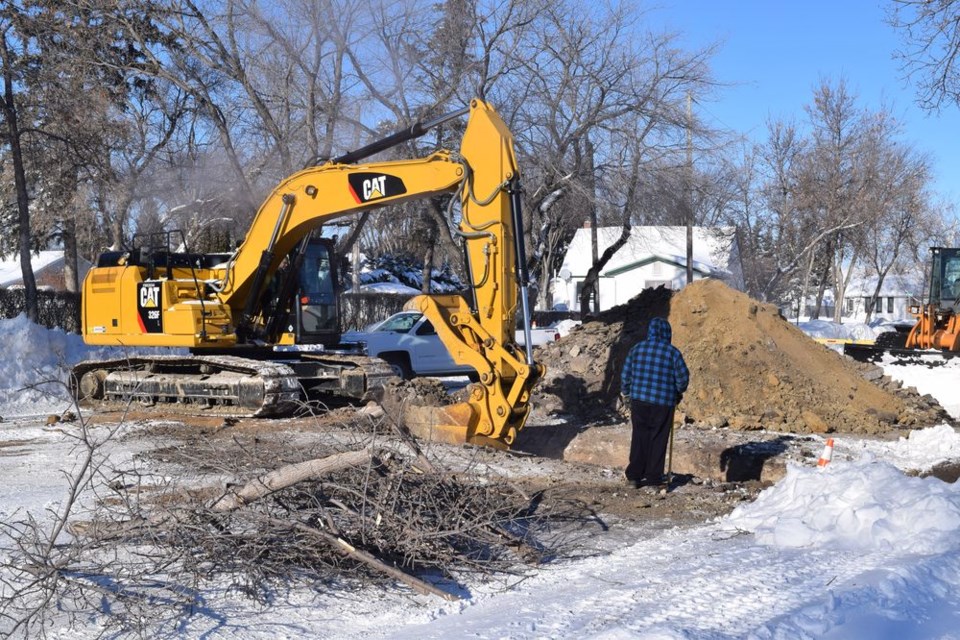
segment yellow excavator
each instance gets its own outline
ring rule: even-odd
[[[528,346],[522,349],[514,342],[519,305],[530,346],[530,306],[520,203],[520,181],[511,132],[492,106],[478,98],[464,109],[406,129],[357,150],[291,175],[275,188],[258,211],[242,243],[233,254],[200,254],[172,248],[172,237],[146,238],[136,249],[105,252],[84,279],[82,302],[82,326],[85,342],[92,345],[189,348],[190,355],[161,355],[79,363],[73,370],[73,392],[82,403],[98,405],[135,401],[143,405],[250,416],[283,416],[294,412],[307,392],[324,392],[359,399],[381,386],[393,371],[381,360],[339,348],[337,276],[331,241],[319,237],[320,226],[345,215],[376,209],[389,216],[387,206],[449,193],[460,205],[458,232],[465,249],[473,300],[454,295],[420,295],[406,305],[426,314],[456,363],[472,366],[478,373],[465,402],[412,412],[407,421],[416,434],[447,442],[470,442],[508,448],[528,418],[532,385],[545,373]],[[459,152],[442,150],[420,159],[363,163],[363,159],[469,113]]]

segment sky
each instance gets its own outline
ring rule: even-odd
[[[935,179],[934,189],[955,205],[960,205],[960,148],[956,143],[960,124],[960,107],[947,105],[941,113],[929,113],[916,106],[916,90],[893,55],[902,45],[899,33],[883,21],[890,2],[882,0],[649,0],[646,23],[678,33],[683,47],[694,50],[717,42],[721,45],[712,62],[715,79],[727,86],[718,88],[715,101],[696,104],[697,115],[712,125],[738,131],[757,141],[764,139],[768,118],[805,120],[804,106],[811,102],[814,88],[823,79],[834,81],[843,77],[863,108],[878,110],[885,106],[903,123],[903,139],[931,156]]]

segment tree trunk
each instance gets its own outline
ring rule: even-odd
[[[599,273],[617,251],[629,240],[631,229],[629,222],[625,222],[620,237],[609,247],[605,250],[603,254],[590,268],[582,284],[579,301],[581,317],[586,317],[589,313],[589,301],[591,293],[595,293],[598,310],[599,312],[599,292],[598,287]]]
[[[806,307],[806,299],[814,263],[815,255],[813,249],[810,250],[810,257],[805,268],[800,293],[800,307],[798,311],[798,322]]]
[[[835,282],[834,287],[835,307],[833,317],[833,321],[837,323],[842,323],[842,307],[845,301],[845,297],[855,266],[859,260],[858,253],[855,248],[846,273],[845,275],[842,270],[842,264],[838,261],[835,266]]]
[[[64,286],[67,292],[75,293],[79,292],[78,256],[75,227],[75,221],[71,218],[65,218],[62,222],[62,240],[64,251]]]
[[[822,308],[822,306],[824,295],[826,289],[827,277],[829,270],[829,266],[826,266],[820,274],[819,282],[815,304],[815,306],[811,315],[811,319],[819,319]]]
[[[370,463],[374,452],[372,445],[360,450],[340,453],[326,457],[288,465],[274,470],[250,481],[240,488],[230,490],[211,504],[211,510],[218,512],[227,512],[235,510],[270,494],[308,479],[319,477],[341,470]]]
[[[819,319],[822,308],[822,304],[830,270],[832,267],[832,260],[828,257],[833,254],[834,248],[833,241],[826,243],[826,248],[824,254],[826,257],[823,262],[823,267],[819,274],[817,294],[815,304],[811,318],[814,320]]]
[[[868,323],[872,320],[872,315],[874,311],[882,312],[879,302],[880,300],[880,292],[886,276],[889,270],[889,267],[878,273],[877,283],[873,293],[866,303],[866,315],[865,322]]]
[[[352,283],[351,288],[353,293],[357,294],[360,293],[361,280],[360,279],[361,262],[360,257],[360,247],[359,242],[354,242],[351,253],[352,257],[351,261],[352,263]]]
[[[423,214],[422,218],[425,229],[427,247],[424,254],[424,260],[422,274],[422,280],[421,293],[426,294],[430,293],[432,274],[434,264],[435,248],[438,241],[439,231],[436,221],[429,211]]]
[[[11,56],[5,35],[0,44],[0,56],[2,56],[4,81],[5,85],[2,106],[5,120],[7,124],[7,139],[10,149],[13,167],[18,211],[19,245],[22,278],[25,291],[25,313],[31,321],[36,322],[38,318],[38,308],[36,282],[31,263],[31,236],[29,202],[25,170],[20,142],[20,134],[13,90],[14,82],[11,61]]]
[[[430,293],[431,285],[431,281],[434,259],[434,243],[430,242],[425,252],[422,274],[422,280],[421,293],[428,294]]]
[[[865,303],[865,321],[868,325],[871,322],[874,310],[876,309],[880,291],[882,286],[882,280],[878,280],[878,282],[873,293],[870,298],[867,299]]]

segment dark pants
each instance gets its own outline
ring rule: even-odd
[[[659,483],[664,473],[665,459],[674,413],[675,406],[653,404],[633,399],[631,403],[632,436],[629,461],[625,474],[628,480],[633,482],[655,484]]]

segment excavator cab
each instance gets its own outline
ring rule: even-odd
[[[297,332],[297,344],[336,344],[339,340],[339,312],[337,290],[338,277],[332,242],[322,238],[308,240],[299,270],[299,283],[293,304],[293,318]]]
[[[258,313],[265,329],[263,333],[270,344],[322,345],[329,347],[339,344],[340,339],[339,276],[333,240],[312,234],[307,237],[284,259],[279,269],[267,282]]]

